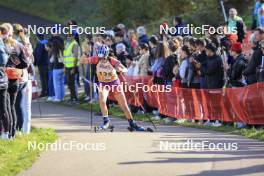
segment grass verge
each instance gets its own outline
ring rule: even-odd
[[[211,126],[207,126],[197,123],[187,122],[179,124],[177,123],[166,123],[166,125],[181,126],[192,128],[204,129],[227,133],[232,134],[240,135],[246,137],[246,138],[255,139],[259,140],[264,141],[264,130],[262,129],[249,128],[243,129],[238,129],[232,126],[223,126],[217,127]],[[125,118],[124,114],[118,106],[114,106],[109,109],[109,115],[116,117],[123,118]],[[91,105],[88,103],[83,101],[81,96],[81,103],[78,105],[76,105],[77,108],[86,110],[91,111]],[[134,119],[137,120],[148,122],[149,121],[145,114],[133,114]],[[100,107],[98,103],[94,103],[92,106],[93,110],[93,112],[99,112]],[[160,125],[165,124],[164,120],[159,120],[161,121],[154,121],[155,124]],[[146,115],[151,116],[151,113]]]
[[[6,141],[0,140],[0,175],[3,176],[12,176],[17,174],[25,169],[30,167],[37,158],[39,155],[41,151],[37,150],[28,150],[28,142],[32,142],[36,141],[38,143],[44,143],[42,144],[53,143],[57,139],[57,135],[53,129],[39,129],[33,128],[31,133],[28,135],[17,136],[15,140],[10,141]]]
[[[240,135],[246,137],[246,138],[255,139],[259,140],[264,141],[264,130],[262,129],[250,128],[238,129],[234,127],[230,126],[222,126],[218,127],[210,126],[206,126],[201,124],[195,123],[186,122],[181,124],[176,124],[174,125],[178,125],[186,127],[202,129],[213,130],[213,131],[224,132],[226,133]]]

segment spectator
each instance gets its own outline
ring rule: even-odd
[[[135,56],[137,54],[137,50],[138,44],[137,37],[134,30],[130,29],[128,32],[128,38],[131,45],[132,51],[132,56]]]
[[[189,70],[190,65],[189,61],[190,55],[191,57],[191,52],[188,46],[187,45],[183,45],[179,53],[181,65],[180,63],[179,72],[179,73],[181,80],[182,87],[186,88],[190,87],[190,83],[189,79],[188,79],[190,74],[192,73],[188,72]]]
[[[150,69],[154,76],[153,83],[156,84],[164,85],[165,82],[164,77],[164,73],[163,66],[167,57],[169,56],[169,49],[166,43],[162,42],[159,42],[157,46],[156,52],[155,55],[155,59],[154,63]]]
[[[50,49],[49,53],[50,57],[50,61],[53,65],[53,69],[52,72],[54,91],[55,97],[53,101],[55,102],[59,102],[63,101],[65,93],[64,86],[64,70],[63,55],[64,45],[63,47],[59,41],[57,40],[52,41],[54,42],[48,43]]]
[[[96,65],[92,64],[87,64],[87,66],[82,65],[84,69],[83,72],[85,74],[85,78],[90,81],[89,82],[85,81],[84,80],[85,88],[85,93],[86,95],[84,99],[85,101],[94,102],[94,98],[93,100],[95,94],[93,86],[93,85],[94,84],[90,85],[91,84],[89,83],[94,81],[97,82],[96,71]],[[85,55],[90,56],[94,56],[95,52],[94,51],[94,39],[92,35],[86,35],[86,36],[82,44],[82,51]],[[110,44],[110,42],[108,46],[112,45]],[[90,90],[91,89],[93,90]]]
[[[19,88],[17,97],[16,101],[17,123],[17,130],[23,133],[28,134],[29,134],[31,125],[31,112],[32,90],[32,78],[34,75],[34,71],[33,64],[34,60],[33,53],[33,49],[29,39],[29,36],[26,35],[26,30],[19,24],[14,24],[14,36],[17,40],[20,43],[24,46],[24,50],[27,62],[28,62],[28,67],[22,70],[22,76],[19,81]]]
[[[163,66],[167,57],[168,57],[170,53],[168,48],[167,43],[163,42],[159,41],[161,42],[158,42],[155,55],[155,59],[154,63],[149,70],[149,72],[151,72],[153,76],[153,84],[163,85],[165,84],[164,71]],[[156,116],[152,118],[155,120],[159,120],[161,118],[166,118],[166,116],[159,113],[159,111],[155,112]]]
[[[216,53],[217,51],[217,47],[213,44],[211,43],[206,46],[206,54],[208,58],[207,59],[207,68],[205,71],[206,84],[206,88],[211,89],[223,88],[224,78],[223,65],[221,57]]]
[[[190,77],[191,87],[191,88],[195,88],[199,89],[200,87],[200,65],[198,61],[197,60],[197,56],[199,55],[199,51],[196,48],[196,47],[195,43],[197,39],[192,37],[189,39],[189,43],[191,54],[191,56],[189,60],[190,64],[189,69],[188,67],[189,71],[187,72],[194,74]]]
[[[245,69],[247,65],[247,61],[243,55],[242,52],[242,44],[238,42],[233,44],[232,43],[231,50],[231,54],[235,60],[235,61],[231,67],[227,70],[227,72],[229,79],[229,83],[230,83],[232,87],[242,87],[246,85],[246,81],[243,78],[242,73]]]
[[[54,83],[53,78],[53,69],[54,65],[51,61],[50,63],[50,58],[49,60],[49,64],[48,79],[48,99],[46,100],[50,101],[54,101],[55,97],[54,86],[53,81]],[[49,37],[48,43],[51,43],[53,45],[52,43],[56,43],[56,45],[59,45],[64,47],[64,41],[58,34],[58,29],[54,29],[53,32],[53,34],[50,39]],[[52,47],[51,49],[49,46],[45,45],[46,50],[49,52],[51,52]],[[49,54],[49,59],[51,56]]]
[[[257,28],[258,24],[258,13],[259,9],[261,6],[260,0],[256,0],[253,11],[252,12],[252,17],[253,21],[252,24],[251,29],[254,30]]]
[[[147,44],[145,42],[143,45],[142,43],[139,47],[139,52],[141,56],[140,57],[138,63],[139,72],[139,76],[147,76],[149,67],[149,48]]]
[[[264,25],[264,0],[259,0],[259,2],[257,2],[255,7],[254,11],[256,18],[256,27],[262,27],[263,29]]]
[[[237,41],[242,43],[245,36],[245,28],[246,28],[242,18],[237,15],[237,10],[235,8],[231,8],[229,11],[228,27],[228,31],[232,34],[233,33],[237,33],[237,37],[238,37]]]
[[[200,88],[206,88],[206,85],[205,72],[207,68],[207,58],[205,48],[206,44],[205,40],[201,39],[197,39],[195,42],[196,48],[197,51],[196,51],[198,54],[196,58],[197,62],[201,65],[199,65],[200,73]]]
[[[176,28],[177,32],[173,35],[176,36],[185,36],[190,34],[190,31],[187,31],[186,28],[187,27],[185,23],[183,21],[182,17],[178,16],[176,16],[173,20],[173,26]]]
[[[115,39],[115,44],[111,47],[114,49],[114,53],[116,54],[115,45],[119,43],[123,43],[126,47],[126,51],[130,54],[132,54],[132,51],[130,43],[126,35],[126,31],[125,33],[123,28],[123,30],[117,27],[115,29],[114,27]],[[102,41],[101,43],[103,43]]]
[[[156,49],[158,42],[159,41],[157,36],[156,35],[152,35],[149,40],[150,52],[149,65],[152,66],[154,64],[155,58]]]
[[[145,26],[139,26],[137,29],[138,40],[138,44],[140,45],[146,43],[150,42],[149,41],[148,37],[146,33],[146,31],[144,27]]]
[[[133,52],[129,50],[131,50],[131,45],[127,30],[125,25],[121,23],[119,23],[116,27],[122,32],[123,36],[123,41],[125,44],[127,48],[128,46],[129,51],[128,50],[129,54],[132,54],[130,52]]]
[[[126,58],[130,57],[129,55],[126,51],[126,46],[122,43],[118,43],[116,46],[116,56],[119,61],[125,66],[126,66]]]
[[[66,72],[67,84],[70,91],[70,99],[68,103],[73,104],[79,103],[78,102],[78,90],[77,77],[79,61],[80,54],[81,56],[80,48],[74,37],[75,36],[71,34],[67,34],[67,39],[65,47],[63,54],[64,58],[64,64]]]
[[[264,43],[263,39],[260,43],[261,50],[262,52],[262,56],[260,60],[260,63],[257,68],[257,81],[260,82],[264,82]]]
[[[68,25],[70,28],[71,29],[70,34],[72,34],[73,35],[76,42],[78,43],[79,47],[81,47],[80,38],[78,32],[78,30],[77,21],[71,19],[71,20],[68,21]],[[76,78],[77,84],[80,88],[80,75],[79,66],[77,66],[76,69],[76,76],[77,74]]]
[[[72,29],[71,33],[73,34],[76,41],[80,46],[80,41],[78,32],[77,31],[78,25],[77,27],[77,22],[76,21],[71,19],[71,20],[68,21],[68,26]]]
[[[48,94],[48,71],[49,59],[47,49],[46,51],[45,46],[48,42],[48,41],[44,39],[44,35],[40,34],[37,34],[38,40],[38,41],[35,48],[34,53],[34,66],[35,64],[38,68],[40,77],[41,85],[41,92],[40,97],[46,97]]]
[[[254,42],[255,44],[254,51],[248,64],[246,68],[243,73],[243,74],[246,78],[247,84],[253,84],[257,82],[257,76],[256,74],[257,68],[261,63],[262,53],[259,42],[263,39],[264,35],[264,30],[261,28],[257,28],[255,32],[254,33]]]
[[[130,58],[126,58],[126,62],[127,70],[128,70],[125,74],[128,76],[138,76],[138,68],[135,61],[134,61]]]
[[[20,43],[12,38],[13,34],[13,27],[10,23],[5,23],[1,25],[7,29],[8,29],[6,38],[4,41],[6,48],[6,50],[9,56],[8,61],[6,65],[6,71],[8,78],[8,93],[9,95],[7,99],[7,106],[9,114],[11,125],[9,133],[9,137],[11,138],[15,137],[17,126],[17,118],[16,109],[15,105],[19,87],[19,80],[22,78],[23,70],[24,69],[28,67],[28,61],[24,51],[25,51],[25,47]]]
[[[169,48],[171,52],[171,53],[165,61],[164,65],[163,66],[165,82],[166,85],[172,85],[172,80],[174,76],[173,71],[173,67],[174,69],[175,65],[178,65],[178,54],[180,46],[180,44],[178,40],[174,38],[169,41]]]
[[[259,42],[264,39],[264,29],[262,28],[257,28],[254,32],[251,37],[251,42],[252,48],[254,51],[259,49]]]
[[[7,100],[8,92],[7,94],[8,86],[8,78],[4,70],[8,60],[8,55],[6,51],[5,45],[3,41],[3,39],[6,39],[8,34],[7,32],[8,30],[7,28],[1,25],[0,28],[0,128],[1,138],[4,140],[8,140],[9,138],[10,122],[7,109],[7,103],[6,105]]]

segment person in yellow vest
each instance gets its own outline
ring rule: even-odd
[[[99,126],[99,129],[107,129],[111,126],[110,121],[108,115],[108,110],[106,105],[106,101],[110,91],[114,96],[124,113],[127,119],[128,119],[129,125],[128,129],[131,131],[145,131],[149,130],[139,126],[134,122],[133,117],[127,103],[125,95],[123,90],[117,73],[127,72],[127,69],[115,58],[109,56],[109,47],[103,44],[96,47],[96,56],[91,57],[87,56],[83,56],[80,60],[81,64],[96,64],[96,72],[98,79],[98,87],[97,85],[99,96],[99,101],[100,107],[103,117],[103,124]]]
[[[64,59],[65,72],[66,74],[67,84],[70,91],[70,103],[74,103],[72,104],[78,103],[78,90],[77,77],[79,62],[79,58],[81,54],[81,51],[79,46],[75,39],[73,34],[68,34],[67,36],[67,40],[65,46],[64,53],[63,51]]]

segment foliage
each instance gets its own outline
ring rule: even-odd
[[[63,1],[59,0],[13,0],[0,0],[0,5],[4,6],[47,19],[65,24],[68,19],[74,19],[78,21],[80,25],[93,26],[102,26],[111,27],[119,23],[123,23],[130,27],[135,27],[139,25],[146,25],[151,27],[159,25],[162,21],[167,21],[171,23],[173,16],[179,15],[184,16],[187,22],[199,25],[206,24],[217,25],[224,21],[222,10],[220,4],[220,0],[140,0],[66,0]],[[250,16],[254,2],[254,0],[243,0],[243,4],[240,0],[224,0],[227,13],[229,8],[233,7],[237,8],[240,16]]]

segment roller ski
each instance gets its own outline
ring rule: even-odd
[[[153,129],[149,127],[145,128],[141,126],[138,126],[133,120],[129,120],[129,127],[127,127],[128,131],[132,132],[136,131],[141,132],[154,132],[154,130]]]
[[[94,129],[95,133],[101,131],[105,131],[110,130],[110,132],[113,132],[114,130],[114,126],[112,125],[111,124],[109,119],[108,118],[104,118],[104,122],[103,125],[97,126],[94,127]]]

